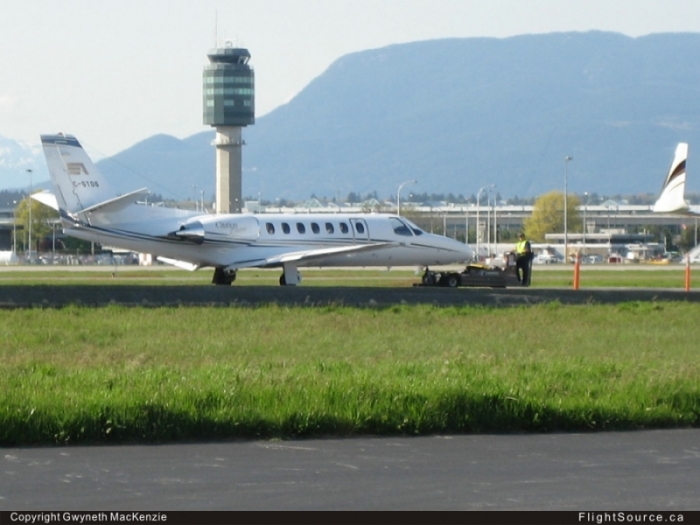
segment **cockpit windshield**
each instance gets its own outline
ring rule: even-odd
[[[391,226],[396,234],[398,235],[407,236],[420,235],[424,232],[421,229],[410,221],[401,217],[390,217]]]
[[[424,232],[421,228],[416,225],[409,220],[402,218],[402,222],[403,221],[410,227],[413,232],[414,235],[422,235]]]
[[[400,219],[396,217],[390,217],[389,219],[392,227],[394,231],[397,235],[408,236],[412,236],[411,229]]]

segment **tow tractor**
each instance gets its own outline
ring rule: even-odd
[[[426,268],[420,283],[414,286],[443,286],[453,288],[461,286],[468,287],[481,287],[504,288],[510,286],[519,286],[516,270],[515,253],[508,252],[504,254],[504,267],[470,262],[462,272],[446,271],[432,271]]]

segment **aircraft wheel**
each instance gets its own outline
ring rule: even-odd
[[[451,288],[456,288],[458,287],[460,283],[460,279],[458,275],[456,274],[449,274],[447,277],[446,282],[447,286]]]
[[[279,282],[281,286],[294,286],[298,285],[301,281],[301,276],[296,268],[292,268],[288,269],[285,269],[280,277]]]
[[[236,277],[236,271],[229,272],[225,272],[223,268],[216,268],[213,275],[212,283],[216,285],[231,285],[235,281]]]

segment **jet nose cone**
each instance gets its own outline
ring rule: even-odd
[[[473,259],[474,255],[474,252],[470,246],[468,245],[452,239],[446,239],[448,246],[445,247],[454,253],[454,262],[466,262]]]

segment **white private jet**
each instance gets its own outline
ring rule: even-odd
[[[455,240],[425,232],[405,218],[389,214],[212,214],[141,204],[136,201],[149,193],[145,188],[118,197],[73,135],[57,134],[40,136],[55,193],[43,192],[31,196],[59,211],[64,233],[77,238],[157,256],[159,260],[191,270],[207,267],[214,267],[213,284],[231,285],[238,269],[252,267],[282,267],[280,285],[296,285],[300,282],[299,267],[378,266],[430,266],[464,262],[474,258],[470,247]]]
[[[656,213],[664,213],[688,215],[695,216],[700,215],[700,206],[691,206],[685,199],[686,168],[686,164],[688,153],[688,143],[679,143],[676,148],[675,155],[668,174],[666,177],[660,194],[652,209]]]

